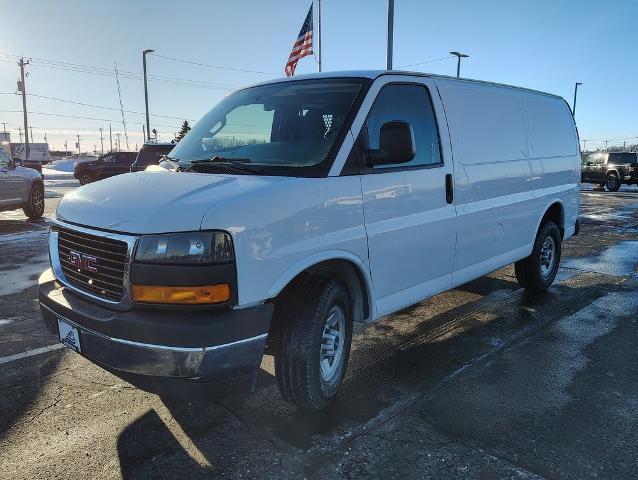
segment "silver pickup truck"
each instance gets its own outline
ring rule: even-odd
[[[33,220],[42,217],[45,205],[44,200],[44,185],[42,177],[36,170],[29,168],[22,167],[19,159],[13,160],[8,157],[4,152],[0,151],[0,212],[22,208],[26,216]]]

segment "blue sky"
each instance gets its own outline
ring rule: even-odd
[[[6,112],[21,109],[20,97],[14,95],[19,70],[11,54],[32,57],[27,84],[29,93],[117,109],[100,109],[29,96],[29,111],[90,118],[73,118],[45,115],[30,115],[35,141],[41,141],[45,132],[52,147],[61,148],[66,138],[71,146],[79,132],[84,151],[99,145],[99,127],[105,128],[107,145],[110,119],[114,133],[122,130],[115,77],[83,73],[84,67],[46,63],[51,60],[112,70],[115,61],[126,77],[141,74],[141,50],[152,47],[159,55],[226,67],[272,73],[250,73],[196,66],[149,55],[149,74],[163,77],[165,82],[149,82],[150,113],[177,118],[151,117],[151,123],[165,140],[171,138],[183,118],[196,120],[232,89],[281,75],[288,54],[310,4],[308,0],[163,1],[127,0],[92,1],[68,0],[0,0],[0,117],[16,140],[22,114]],[[562,95],[572,104],[574,81],[581,81],[576,116],[581,139],[589,139],[589,146],[638,142],[638,1],[618,0],[613,2],[541,0],[529,1],[457,1],[395,0],[395,67],[445,57],[454,49],[470,54],[462,65],[462,76],[529,87]],[[324,70],[376,69],[385,67],[386,0],[322,0]],[[137,78],[121,78],[121,88],[125,110],[143,112],[143,83]],[[143,115],[126,113],[130,146],[141,143]],[[455,74],[455,59],[446,59],[410,68],[433,73]],[[316,71],[317,63],[310,56],[300,61],[296,74]],[[173,81],[165,83],[166,77],[198,81],[197,86]]]

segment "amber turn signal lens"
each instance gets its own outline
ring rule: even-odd
[[[230,288],[229,284],[216,284],[218,285],[200,286],[165,286],[143,285],[133,285],[133,301],[144,303],[167,304],[211,304],[227,302],[230,298]]]

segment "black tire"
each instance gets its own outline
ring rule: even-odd
[[[275,353],[275,368],[277,383],[284,399],[306,409],[320,410],[330,404],[336,396],[345,373],[350,351],[352,336],[352,304],[347,290],[341,282],[332,278],[308,276],[287,295],[281,301],[276,310],[277,335]],[[333,377],[326,379],[322,373],[321,355],[323,351],[338,351],[337,347],[331,350],[322,347],[324,332],[330,314],[339,311],[343,313],[343,331],[335,337],[340,349],[339,362],[334,364]],[[326,367],[332,369],[332,364]]]
[[[621,182],[619,176],[614,172],[608,173],[605,179],[605,186],[607,190],[611,192],[615,192],[619,190],[621,185]]]
[[[44,188],[41,183],[35,183],[31,188],[27,202],[23,207],[23,212],[28,218],[33,220],[41,218],[43,216],[45,207]]]
[[[554,280],[558,271],[561,255],[561,234],[557,225],[553,222],[549,221],[542,224],[537,234],[532,252],[530,256],[515,263],[515,272],[518,283],[527,290],[539,292],[547,290]],[[547,264],[546,252],[544,249],[546,242],[553,243],[553,258],[551,264],[551,269]]]
[[[82,173],[80,176],[79,181],[82,186],[91,183],[95,181],[95,180],[92,174],[88,173]]]

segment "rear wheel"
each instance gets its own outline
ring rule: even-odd
[[[81,185],[85,185],[94,181],[94,177],[89,173],[82,173],[80,176],[79,180]]]
[[[605,186],[607,190],[611,192],[615,192],[619,190],[621,185],[620,179],[616,173],[612,172],[607,175],[605,181]]]
[[[552,284],[556,276],[559,266],[561,254],[561,236],[559,228],[555,223],[550,221],[542,224],[536,237],[533,249],[530,256],[522,260],[515,263],[515,273],[519,284],[526,289],[533,291],[544,291]]]
[[[23,209],[24,214],[30,219],[38,219],[42,217],[44,213],[45,206],[44,195],[44,189],[42,184],[36,182],[31,188],[27,202],[24,206]]]
[[[333,401],[336,396],[344,376],[349,356],[352,336],[352,316],[351,301],[347,290],[340,281],[330,278],[309,277],[290,295],[283,299],[279,309],[277,346],[275,356],[276,377],[281,393],[286,400],[303,408],[319,410],[325,407]]]

